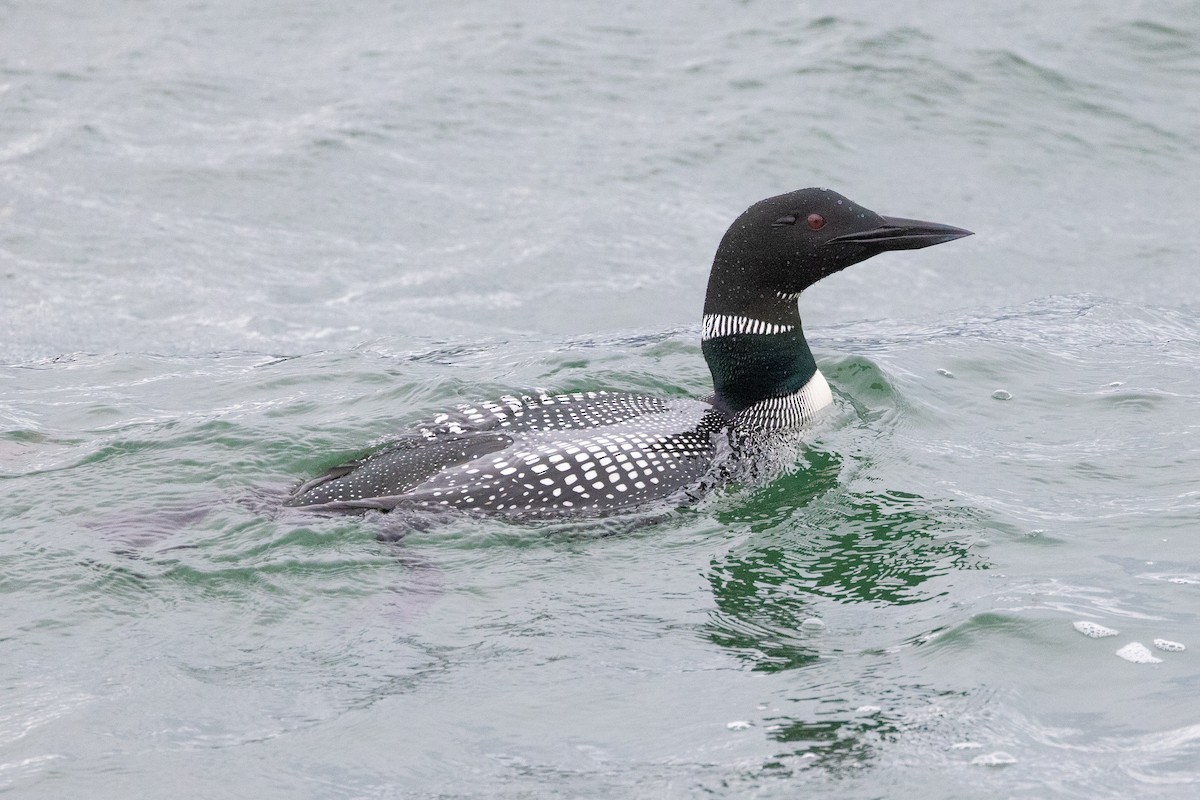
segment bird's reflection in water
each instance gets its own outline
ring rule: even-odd
[[[791,772],[795,768],[852,769],[870,762],[879,744],[899,734],[901,727],[893,709],[929,700],[940,693],[894,665],[894,649],[919,639],[937,625],[936,609],[921,610],[921,605],[947,595],[945,577],[987,565],[970,547],[982,523],[977,512],[951,501],[927,499],[912,493],[885,489],[870,494],[870,469],[858,469],[848,487],[841,455],[811,449],[805,454],[806,468],[776,481],[726,513],[728,524],[744,526],[750,532],[745,542],[712,561],[708,576],[717,606],[706,625],[706,634],[716,644],[733,652],[751,670],[785,678],[770,690],[778,707],[762,709],[762,722],[773,739],[790,747],[766,768]],[[883,708],[860,702],[863,697],[896,701]],[[830,629],[822,617],[836,616],[839,629]],[[841,626],[872,628],[870,633],[843,630]]]

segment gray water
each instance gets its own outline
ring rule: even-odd
[[[731,4],[129,2],[0,4],[0,790],[21,797],[1195,797],[1200,779],[1200,422],[1200,225],[1200,6],[1193,2]],[[698,396],[709,389],[697,328],[710,257],[727,224],[753,200],[806,185],[827,185],[880,212],[970,227],[977,236],[926,251],[883,255],[824,282],[801,298],[805,326],[836,401],[780,476],[638,524],[529,526],[464,519],[409,532],[385,516],[324,517],[278,506],[295,482],[452,405],[516,391],[614,389]],[[1081,635],[1077,622],[1118,632],[1102,639]]]

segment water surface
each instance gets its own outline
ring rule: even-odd
[[[1200,778],[1198,501],[1200,286],[1194,178],[1200,171],[1200,19],[1195,3],[923,4],[912,10],[857,3],[786,11],[756,2],[608,6],[211,3],[0,4],[0,589],[4,600],[0,786],[17,796],[500,797],[796,797],[1191,797]],[[970,227],[977,236],[928,251],[882,255],[806,292],[800,310],[836,402],[773,481],[736,487],[644,525],[527,525],[459,519],[413,532],[385,516],[324,517],[277,505],[295,482],[451,405],[515,391],[615,389],[698,396],[709,389],[697,327],[709,260],[726,225],[753,200],[805,185],[827,185],[878,211]],[[1079,633],[1080,621],[1118,631],[1101,639]],[[1126,659],[1138,642],[1158,663]]]

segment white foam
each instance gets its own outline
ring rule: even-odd
[[[988,766],[1005,766],[1017,763],[1017,758],[1003,751],[997,751],[992,753],[980,755],[972,759],[971,763],[975,765]]]
[[[1161,663],[1162,659],[1155,656],[1142,644],[1138,642],[1132,642],[1116,651],[1116,655],[1124,659],[1133,663]]]
[[[1077,621],[1073,623],[1074,629],[1080,633],[1091,638],[1103,638],[1118,635],[1119,631],[1090,621]]]
[[[1184,644],[1164,639],[1154,639],[1153,644],[1157,649],[1168,652],[1183,652],[1186,648]]]
[[[752,727],[752,723],[750,721],[742,720],[728,722],[726,726],[728,730],[744,730]]]

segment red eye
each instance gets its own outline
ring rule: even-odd
[[[817,213],[808,214],[807,221],[808,227],[814,231],[819,230],[825,225],[825,221],[824,217]]]

